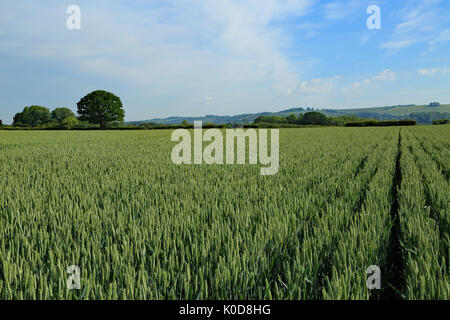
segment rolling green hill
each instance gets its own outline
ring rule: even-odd
[[[155,123],[164,124],[178,124],[185,120],[191,123],[194,121],[201,121],[204,123],[212,123],[217,124],[234,123],[241,124],[252,123],[258,116],[287,116],[291,114],[301,114],[310,111],[318,111],[323,113],[329,117],[337,117],[347,115],[354,115],[363,118],[372,118],[380,120],[399,119],[410,118],[422,123],[430,123],[435,119],[450,118],[450,104],[436,106],[420,105],[404,105],[368,108],[348,109],[327,109],[293,108],[276,112],[264,112],[252,114],[243,114],[231,116],[209,115],[197,117],[174,117],[162,118],[140,121],[128,122],[131,124]]]
[[[448,103],[447,105],[433,106],[434,107],[421,105],[422,106],[414,106],[410,105],[406,106],[395,106],[374,108],[364,109],[346,109],[340,111],[347,113],[354,113],[369,112],[383,114],[388,114],[398,116],[406,116],[412,113],[426,113],[431,112],[450,113],[450,106]]]

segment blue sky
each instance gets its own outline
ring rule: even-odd
[[[274,111],[292,107],[351,108],[415,103],[420,105],[434,101],[450,104],[450,0],[365,1],[359,0],[337,1],[294,0],[169,0],[165,1],[123,0],[70,1],[56,0],[1,0],[0,7],[0,117],[6,124],[12,122],[13,115],[29,105],[37,104],[51,108],[66,107],[76,110],[76,104],[82,96],[96,89],[108,90],[120,96],[126,110],[126,120],[139,120],[176,115],[183,116],[198,116],[206,114],[235,114],[247,112]],[[67,7],[74,4],[81,8],[81,30],[70,30],[66,28]],[[377,4],[381,10],[381,30],[368,30],[366,8]]]

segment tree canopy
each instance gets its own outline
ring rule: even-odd
[[[58,123],[63,123],[65,119],[70,118],[75,118],[75,114],[68,108],[56,108],[51,112],[51,116],[52,120]]]
[[[299,116],[292,114],[286,117],[274,116],[261,116],[254,120],[255,123],[273,123],[284,124],[307,125],[327,125],[331,124],[330,120],[323,114],[319,112],[308,112]]]
[[[21,113],[17,113],[14,117],[14,126],[33,126],[31,127],[37,126],[51,122],[51,118],[50,109],[40,106],[32,105],[34,106],[25,107]]]
[[[121,122],[124,120],[125,112],[120,98],[109,92],[101,90],[97,90],[90,93],[81,99],[77,104],[79,117],[79,120],[88,122],[98,124],[102,127],[111,122]]]
[[[308,112],[303,115],[300,120],[300,124],[309,125],[325,125],[329,124],[327,117],[323,114],[319,112]]]

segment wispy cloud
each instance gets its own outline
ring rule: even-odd
[[[429,51],[431,51],[450,42],[450,29],[445,29],[447,30],[444,30],[436,37],[428,41],[429,49]]]
[[[396,80],[397,78],[397,74],[393,71],[389,69],[385,69],[387,70],[384,70],[377,75],[373,77],[372,76],[372,80],[379,81],[384,81],[391,82]]]
[[[308,81],[304,81],[300,84],[299,91],[304,94],[314,95],[318,95],[329,94],[335,87],[336,81],[342,79],[342,75],[329,78],[318,78],[312,79]]]
[[[396,50],[409,47],[420,40],[416,39],[408,39],[410,40],[394,41],[390,41],[382,44],[381,47],[383,49],[389,49]]]
[[[430,69],[425,68],[417,71],[418,74],[424,76],[433,76],[439,74],[446,74],[450,73],[450,68],[428,68]]]
[[[436,47],[444,44],[450,40],[450,31],[444,29],[450,20],[450,15],[439,7],[443,4],[441,0],[410,0],[407,5],[393,14],[399,21],[394,29],[390,40],[381,45],[381,49],[385,49],[394,52],[411,46],[418,43],[426,43],[427,49],[422,53],[427,53],[431,51]]]
[[[398,77],[396,72],[395,72],[390,69],[385,69],[378,74],[369,78],[367,78],[363,80],[354,82],[349,84],[343,89],[344,93],[349,93],[353,91],[354,90],[372,87],[378,83],[388,82],[392,82],[396,81]]]

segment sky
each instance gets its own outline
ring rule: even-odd
[[[41,105],[49,108],[68,107],[75,111],[77,102],[89,92],[100,89],[112,92],[120,97],[125,108],[127,121],[173,116],[229,115],[281,110],[294,107],[333,108],[338,109],[407,104],[450,103],[450,0],[346,1],[290,0],[48,0],[1,0],[0,5],[0,119],[11,124],[14,114],[31,105]],[[366,22],[373,14],[366,11],[371,4],[380,7],[381,29],[369,29]],[[68,29],[66,20],[73,21],[67,11],[70,4],[80,7],[80,29]]]

